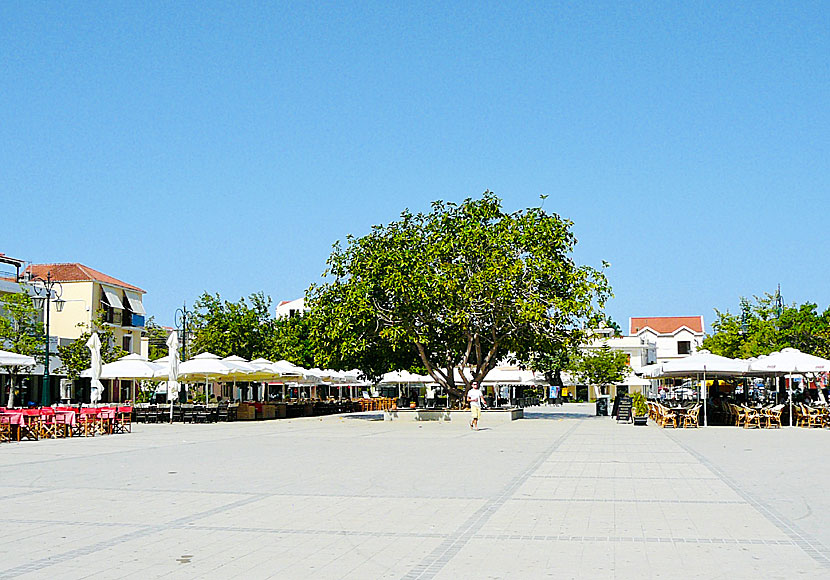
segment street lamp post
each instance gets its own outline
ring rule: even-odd
[[[182,352],[181,361],[184,361],[188,359],[187,345],[188,317],[193,314],[187,310],[185,301],[182,307],[176,310],[175,315],[175,323],[177,328],[180,332],[179,336],[181,337],[182,343]]]
[[[45,306],[45,333],[46,337],[45,352],[45,359],[43,381],[43,385],[41,391],[41,402],[42,406],[49,406],[51,403],[51,391],[49,362],[50,348],[50,314],[53,291],[55,295],[55,307],[57,312],[62,312],[65,301],[61,299],[62,293],[62,286],[60,282],[51,278],[51,272],[47,272],[47,276],[45,280],[37,276],[30,277],[35,294],[32,298],[34,306],[38,309]]]

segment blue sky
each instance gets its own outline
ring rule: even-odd
[[[615,295],[607,311],[625,327],[629,316],[704,314],[708,326],[716,309],[737,308],[739,296],[771,292],[780,281],[785,300],[827,305],[830,191],[830,6],[823,2],[649,3],[645,6],[610,3],[346,3],[5,3],[0,4],[0,130],[1,252],[33,262],[80,262],[146,289],[145,306],[161,323],[172,323],[174,308],[208,290],[231,300],[262,290],[277,300],[296,297],[321,276],[332,242],[396,218],[404,207],[424,211],[434,199],[460,200],[493,189],[511,211],[537,204],[541,193],[549,196],[544,207],[574,221],[578,261],[597,266],[606,259]]]

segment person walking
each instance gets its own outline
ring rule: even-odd
[[[478,382],[473,382],[470,389],[467,394],[467,401],[469,402],[471,411],[471,421],[470,425],[471,429],[478,430],[478,422],[481,415],[481,410],[484,403],[483,399],[483,395],[479,387]]]

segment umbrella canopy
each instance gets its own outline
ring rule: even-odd
[[[759,357],[748,364],[750,372],[779,374],[784,373],[813,373],[830,371],[830,360],[825,359],[802,352],[794,348],[784,348],[779,352],[775,352],[769,355]]]
[[[283,377],[297,377],[301,379],[308,379],[312,381],[319,380],[318,376],[303,368],[293,364],[286,360],[281,360],[272,364],[270,368],[280,376]]]
[[[0,350],[0,366],[34,366],[36,362],[35,358],[30,356],[20,354],[2,350]]]
[[[145,358],[138,354],[130,354],[115,361],[101,366],[99,378],[108,379],[127,379],[140,380],[153,378],[161,367],[158,363],[150,362]],[[82,372],[81,376],[85,378],[92,378],[93,367]]]
[[[415,383],[422,384],[431,383],[435,381],[431,377],[420,375],[405,370],[403,371],[395,371],[384,374],[379,384],[411,384]]]
[[[687,357],[662,363],[659,376],[666,377],[678,377],[691,376],[699,374],[727,376],[741,375],[747,372],[748,366],[746,361],[729,358],[713,354],[707,350],[701,350]]]
[[[235,355],[231,355],[220,360],[232,369],[228,374],[227,378],[235,380],[253,380],[249,378],[255,375],[260,369],[256,366],[251,364],[243,358]]]
[[[171,403],[171,424],[172,422],[172,403],[179,392],[179,385],[178,381],[180,360],[178,349],[178,338],[177,331],[173,330],[166,342],[169,352],[168,357],[162,357],[167,359],[166,363],[167,379],[167,398]]]
[[[101,399],[104,387],[100,381],[102,371],[101,356],[100,350],[101,344],[97,332],[93,332],[86,344],[91,353],[91,367],[90,371],[91,383],[91,403],[98,403]]]
[[[189,378],[200,379],[224,377],[230,374],[233,368],[221,360],[217,355],[206,352],[198,355],[189,360],[179,364],[179,377],[184,378]]]

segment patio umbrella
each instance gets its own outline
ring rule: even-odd
[[[207,391],[209,379],[227,376],[233,370],[231,366],[223,362],[217,355],[207,352],[198,355],[187,361],[183,362],[179,365],[179,377],[189,379],[203,378],[205,382],[205,396],[207,405],[209,399]]]
[[[241,379],[252,381],[252,377],[260,370],[257,366],[251,364],[245,359],[236,355],[232,355],[222,359],[222,361],[232,369],[225,378],[233,381],[234,392],[236,387],[236,380]]]
[[[167,397],[170,404],[170,422],[173,423],[173,409],[175,398],[179,393],[179,384],[178,380],[180,359],[178,349],[178,338],[177,331],[173,330],[166,342],[169,352],[167,359]]]
[[[36,362],[35,358],[30,356],[2,350],[0,350],[0,366],[34,366]]]
[[[91,389],[90,398],[92,403],[97,403],[101,400],[101,396],[104,388],[100,380],[102,369],[100,347],[101,349],[101,343],[99,338],[97,332],[93,332],[86,344],[91,353]]]
[[[135,381],[150,379],[154,378],[155,374],[159,369],[160,365],[149,361],[144,357],[138,354],[133,353],[125,356],[113,362],[105,364],[101,367],[100,374],[100,378],[107,379],[124,379],[133,381],[133,386],[132,399],[135,400]],[[92,367],[80,373],[82,377],[92,377]]]
[[[803,374],[826,372],[830,371],[830,360],[825,359],[802,352],[794,348],[785,348],[778,352],[774,352],[767,356],[761,356],[749,364],[749,372],[772,374],[776,376],[780,374]],[[790,427],[792,427],[792,389],[790,385],[789,390]]]
[[[700,350],[690,356],[662,363],[659,376],[666,377],[682,377],[703,374],[703,383],[701,396],[703,400],[704,420],[704,426],[708,426],[708,420],[706,400],[706,376],[733,376],[745,374],[748,370],[749,366],[746,361],[713,354],[707,350]]]

